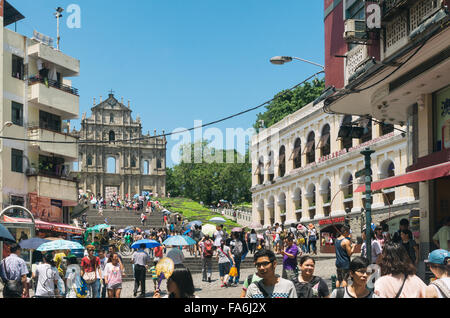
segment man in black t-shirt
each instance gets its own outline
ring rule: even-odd
[[[408,219],[404,219],[406,218],[400,220],[399,229],[398,231],[394,233],[392,240],[395,243],[401,243],[402,239],[401,238],[401,231],[405,230],[411,232],[410,235],[410,237],[412,237],[412,233],[409,229],[409,223]]]

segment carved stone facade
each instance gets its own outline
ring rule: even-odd
[[[90,119],[83,113],[80,131],[73,131],[73,135],[79,138],[79,171],[73,173],[81,178],[80,187],[85,191],[90,191],[96,194],[100,193],[108,200],[115,191],[122,199],[127,193],[132,197],[136,194],[145,191],[156,193],[160,196],[165,196],[166,190],[166,137],[151,137],[149,133],[143,136],[141,121],[139,115],[134,121],[131,115],[132,111],[128,102],[128,107],[116,99],[112,93],[108,98],[96,105],[91,109],[92,113]],[[85,144],[86,140],[95,142]]]

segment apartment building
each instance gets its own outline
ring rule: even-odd
[[[328,77],[326,85],[335,88],[336,92],[323,103],[326,111],[363,116],[370,116],[389,124],[401,125],[408,137],[407,167],[405,173],[381,182],[375,182],[371,185],[376,189],[403,187],[407,185],[414,188],[420,197],[419,210],[416,216],[420,225],[420,261],[426,259],[429,252],[438,247],[432,242],[432,237],[443,224],[444,219],[450,215],[450,107],[450,47],[449,0],[429,0],[401,1],[395,0],[373,1],[349,0],[333,1],[325,0],[325,42],[330,44],[326,53],[328,62],[326,72],[335,76]],[[425,270],[424,264],[420,262],[419,272],[423,274]],[[379,19],[379,26],[373,25],[371,18]]]
[[[0,143],[0,185],[2,192],[0,199],[3,208],[12,205],[20,205],[28,208],[36,218],[49,222],[68,223],[70,208],[77,205],[77,181],[69,176],[70,166],[78,158],[77,139],[69,135],[70,121],[79,117],[79,97],[78,90],[72,87],[70,78],[80,75],[80,61],[55,49],[49,39],[36,32],[32,38],[17,33],[5,27],[24,18],[8,1],[2,1],[2,32],[0,32],[0,47],[3,51],[1,56],[0,71],[0,101],[2,101],[0,116],[0,134],[3,138]]]

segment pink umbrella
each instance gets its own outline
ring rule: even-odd
[[[263,235],[259,234],[257,236],[258,239],[264,239]]]
[[[232,229],[232,232],[242,232],[243,229],[239,227],[236,227]]]

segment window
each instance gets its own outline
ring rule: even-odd
[[[39,126],[41,129],[45,129],[57,132],[61,132],[61,117],[41,110],[39,112]]]
[[[116,159],[113,157],[108,157],[107,160],[107,173],[111,174],[115,174],[116,172]]]
[[[342,150],[344,149],[349,150],[353,145],[352,137],[346,137],[341,139],[342,141]],[[343,119],[341,126],[351,126],[352,120],[352,116],[350,115],[346,115]]]
[[[109,140],[110,142],[115,141],[115,135],[114,131],[110,131],[109,134]]]
[[[286,171],[285,156],[285,148],[286,147],[282,146],[279,152],[279,176],[282,177],[284,176]]]
[[[12,77],[22,80],[23,80],[24,70],[24,59],[18,56],[14,55],[12,55]]]
[[[274,157],[273,152],[272,150],[269,154],[269,160],[266,165],[267,168],[268,166],[268,179],[269,181],[273,181],[274,179],[274,162],[273,164]]]
[[[12,149],[11,152],[11,170],[14,172],[23,173],[23,151],[14,149]]]
[[[330,127],[327,123],[322,130],[322,133],[320,141],[318,147],[319,148],[321,149],[321,157],[326,156],[330,154],[330,149],[331,151],[330,144]]]
[[[110,115],[110,123],[114,123],[114,116],[112,112]]]
[[[145,160],[144,163],[143,169],[143,173],[144,175],[148,175],[149,173],[149,161]]]
[[[364,143],[368,141],[372,140],[372,122],[371,118],[365,118],[360,120],[360,127],[361,127],[365,128],[363,136],[361,138],[361,143]]]
[[[301,153],[300,155],[301,147],[301,139],[299,138],[297,138],[294,145],[294,150],[293,154],[294,158],[294,169],[301,167]]]
[[[23,105],[19,103],[12,101],[11,108],[12,106],[12,117],[11,122],[12,120],[13,124],[20,126],[23,126]]]
[[[93,162],[93,160],[92,155],[88,155],[87,158],[87,164],[88,166],[92,166]]]
[[[394,126],[391,124],[380,123],[381,129],[381,135],[385,135],[393,132],[394,130]]]
[[[161,169],[162,167],[162,163],[160,159],[157,159],[157,169]]]
[[[311,163],[315,161],[315,136],[314,132],[311,132],[308,136],[307,141],[307,145],[306,145],[304,153],[306,153],[306,156],[307,164]]]
[[[136,167],[136,159],[133,155],[131,158],[131,167]]]
[[[258,184],[263,184],[264,180],[264,161],[263,157],[260,157],[258,164],[258,167],[255,174],[259,175],[258,176]]]

